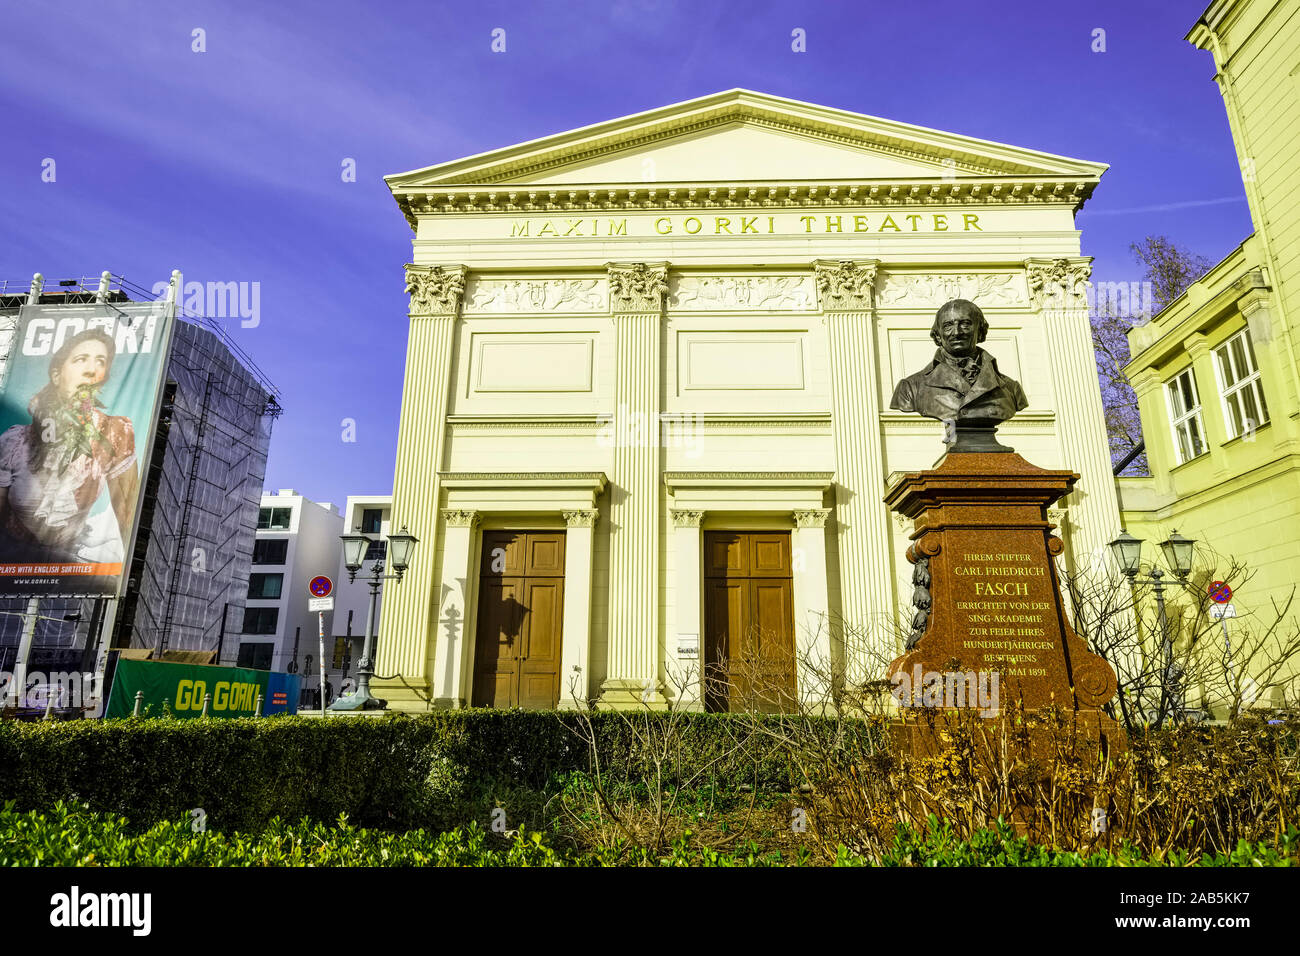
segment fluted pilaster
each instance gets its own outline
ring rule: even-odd
[[[437,552],[440,490],[437,474],[444,466],[445,423],[450,381],[453,340],[467,273],[463,266],[420,266],[406,265],[406,291],[410,296],[408,349],[394,479],[392,525],[404,525],[422,542],[402,582],[388,581],[382,603],[377,671],[381,674],[401,674],[406,683],[390,684],[380,696],[399,698],[405,685],[428,686],[428,665],[439,609],[429,598],[437,593],[433,580]]]
[[[884,649],[893,636],[889,626],[893,615],[888,515],[881,501],[884,490],[874,292],[878,264],[875,260],[817,261],[814,265],[820,307],[826,320],[831,374],[832,428],[835,457],[835,486],[841,602],[845,626],[863,630]]]
[[[1042,317],[1056,405],[1056,425],[1062,449],[1062,465],[1078,472],[1082,479],[1067,499],[1071,528],[1070,542],[1075,567],[1086,567],[1119,527],[1119,508],[1106,437],[1107,433],[1090,330],[1087,290],[1092,260],[1088,258],[1026,259],[1025,266],[1030,297]]]
[[[610,610],[607,676],[602,689],[605,701],[615,704],[659,699],[658,633],[659,629],[658,521],[660,493],[658,415],[661,399],[661,330],[667,290],[667,263],[610,263],[609,268],[610,303],[615,333],[614,412],[618,425],[611,472]]]

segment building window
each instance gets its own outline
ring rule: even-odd
[[[269,642],[256,642],[252,643],[241,643],[238,654],[237,667],[264,670],[270,670],[273,662],[274,644]]]
[[[353,644],[355,639],[345,636],[335,638],[332,665],[333,669],[342,669],[349,665],[353,656]]]
[[[290,527],[293,509],[289,507],[261,507],[259,513],[257,528],[261,530],[288,530]]]
[[[255,573],[250,574],[249,580],[248,597],[255,599],[276,599],[281,598],[283,577],[282,573]]]
[[[362,510],[361,525],[360,529],[363,533],[372,534],[377,534],[382,532],[382,526],[383,514],[382,509],[374,508],[367,508]]]
[[[372,540],[367,548],[364,561],[382,560],[386,554],[386,539]]]
[[[274,634],[277,628],[279,607],[246,607],[244,614],[244,619],[242,633],[247,634]]]
[[[1206,451],[1200,401],[1192,369],[1187,369],[1167,384],[1166,393],[1176,449],[1180,464],[1192,460]]]
[[[256,565],[285,565],[287,558],[288,539],[281,538],[279,539],[259,539],[255,541],[252,562]]]
[[[1215,350],[1226,424],[1231,438],[1239,437],[1252,431],[1270,419],[1249,331],[1243,330]]]

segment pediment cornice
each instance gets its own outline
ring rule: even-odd
[[[943,159],[950,159],[953,170],[976,175],[1028,172],[1033,168],[1020,164],[995,160],[956,150],[927,150],[906,138],[875,135],[831,123],[803,120],[796,123],[789,115],[742,103],[714,109],[689,122],[672,123],[651,129],[629,130],[499,162],[456,176],[455,182],[466,185],[494,184],[556,168],[628,151],[635,151],[684,136],[739,124],[797,134],[835,144],[861,147],[900,158],[935,164],[939,173]]]
[[[1096,181],[1051,177],[1000,177],[951,181],[912,179],[868,181],[626,184],[609,186],[555,186],[449,187],[394,190],[396,201],[413,229],[419,216],[445,214],[517,213],[538,214],[580,213],[589,211],[626,213],[680,210],[777,209],[874,206],[1013,205],[1064,204],[1077,211],[1092,194]]]
[[[385,178],[409,221],[417,214],[472,212],[552,212],[674,209],[887,203],[1042,201],[1083,203],[1107,166],[744,90],[733,90]],[[571,170],[599,160],[647,151],[666,143],[737,126],[757,127],[883,156],[918,167],[914,176],[827,182],[817,178],[760,182],[546,182],[547,170]]]

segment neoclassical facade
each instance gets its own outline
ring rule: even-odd
[[[664,705],[725,709],[737,702],[701,685],[704,669],[752,664],[793,695],[808,690],[811,667],[843,657],[846,627],[890,656],[900,615],[910,616],[910,567],[902,556],[912,529],[890,515],[881,500],[894,475],[933,466],[943,453],[943,425],[888,408],[894,383],[934,356],[929,332],[937,306],[957,296],[979,303],[991,326],[984,347],[1024,386],[1030,405],[998,434],[1036,465],[1079,472],[1079,488],[1054,514],[1068,544],[1067,561],[1084,561],[1112,535],[1119,521],[1087,318],[1088,274],[1073,217],[1107,167],[737,89],[386,179],[415,236],[406,275],[410,325],[392,516],[423,541],[405,580],[385,593],[378,665],[380,692],[394,707]],[[844,662],[862,672],[876,666],[865,657]]]

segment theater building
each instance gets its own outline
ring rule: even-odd
[[[386,178],[415,236],[407,278],[409,338],[391,518],[422,541],[406,578],[385,590],[377,671],[377,690],[394,708],[666,704],[724,710],[737,702],[702,690],[700,670],[756,662],[793,696],[809,692],[815,667],[838,660],[864,675],[895,650],[895,624],[910,617],[911,569],[903,557],[911,530],[881,504],[893,476],[933,466],[943,453],[943,424],[889,408],[894,383],[932,360],[931,326],[937,306],[956,296],[977,302],[991,325],[984,346],[1024,388],[1030,405],[998,434],[1032,463],[1079,472],[1078,489],[1052,513],[1067,543],[1066,562],[1082,562],[1113,535],[1119,521],[1087,318],[1088,269],[1074,220],[1106,166],[747,91],[734,90]],[[845,631],[865,636],[876,657],[843,640]]]

